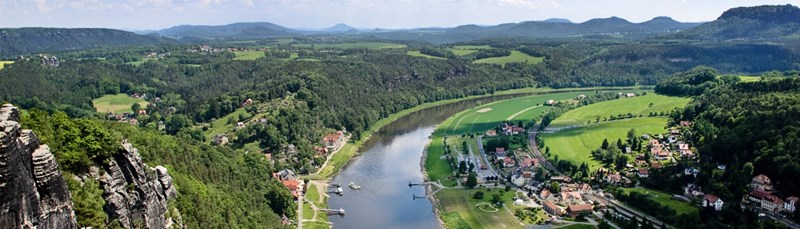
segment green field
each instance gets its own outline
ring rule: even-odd
[[[693,214],[697,212],[699,208],[694,207],[691,203],[674,199],[673,199],[671,194],[666,193],[646,188],[637,187],[635,188],[623,188],[626,193],[633,191],[650,195],[650,198],[676,211],[677,215],[691,213]]]
[[[542,57],[534,57],[518,51],[511,51],[511,53],[509,56],[501,57],[497,57],[481,59],[473,61],[473,63],[480,64],[485,64],[483,63],[492,64],[497,64],[504,65],[507,63],[519,63],[536,64],[541,62],[545,59]]]
[[[576,224],[571,224],[566,226],[560,227],[556,227],[556,229],[591,229],[598,228],[595,226],[586,224],[582,224],[574,223]]]
[[[380,42],[355,42],[353,43],[347,43],[325,44],[294,44],[293,47],[306,48],[310,48],[312,47],[316,49],[321,48],[337,48],[341,49],[354,48],[381,49],[386,49],[405,48],[407,45],[400,44]]]
[[[487,45],[483,45],[479,46],[475,45],[462,45],[458,46],[454,46],[449,50],[451,51],[455,54],[459,56],[463,56],[471,54],[477,52],[482,49],[491,49],[491,47]]]
[[[0,70],[4,68],[5,66],[5,65],[9,64],[13,64],[15,62],[13,61],[0,61]]]
[[[420,51],[407,51],[407,55],[415,57],[421,57],[433,59],[439,59],[443,60],[447,58],[445,58],[434,56],[429,55],[421,53]]]
[[[552,155],[558,155],[560,160],[567,160],[577,164],[585,162],[592,168],[597,168],[599,163],[591,159],[591,151],[600,147],[605,137],[611,142],[619,138],[624,139],[631,128],[635,129],[637,133],[641,133],[656,134],[664,132],[667,121],[667,117],[644,117],[638,118],[626,119],[596,123],[581,127],[568,129],[552,133],[543,133],[542,138],[544,145],[550,148]]]
[[[209,140],[213,138],[214,135],[219,134],[223,134],[229,131],[232,131],[236,123],[237,122],[229,123],[228,122],[229,119],[234,118],[238,119],[239,115],[245,115],[247,120],[253,116],[249,116],[244,108],[240,108],[227,115],[217,119],[212,122],[210,128],[205,131],[206,136]],[[246,120],[241,120],[239,121],[243,122]]]
[[[235,56],[236,57],[232,60],[254,60],[265,56],[265,52],[263,51],[244,51],[240,52],[234,52]]]
[[[518,222],[514,216],[504,209],[500,209],[496,212],[487,212],[479,209],[476,205],[480,203],[487,203],[491,201],[492,195],[498,191],[488,191],[485,189],[464,190],[454,189],[446,189],[438,192],[435,196],[439,202],[440,208],[443,214],[452,213],[458,213],[465,223],[472,228],[523,228]],[[511,206],[511,199],[514,195],[514,192],[506,192],[502,194],[503,200],[506,206]],[[480,200],[472,198],[473,193],[478,190],[484,192],[484,198]]]
[[[97,112],[106,112],[110,111],[118,114],[128,112],[132,112],[131,107],[134,103],[140,104],[143,109],[146,108],[149,103],[144,100],[131,97],[125,94],[118,94],[114,95],[106,95],[102,97],[92,100],[93,105]]]
[[[687,97],[673,97],[655,94],[651,91],[647,95],[630,98],[625,98],[597,103],[581,107],[568,111],[552,122],[548,127],[555,128],[580,125],[584,125],[590,122],[592,123],[596,122],[598,117],[602,120],[602,118],[606,118],[620,114],[624,114],[631,113],[638,116],[640,114],[646,117],[651,112],[669,112],[675,108],[684,107],[691,99]],[[638,90],[636,94],[642,94]]]
[[[470,133],[483,132],[494,127],[504,121],[509,120],[515,123],[519,121],[527,123],[542,114],[551,107],[541,105],[549,99],[558,100],[564,100],[573,98],[587,92],[564,92],[566,93],[545,94],[528,96],[495,102],[479,106],[465,110],[449,118],[440,124],[436,131],[436,135],[460,135],[466,133]]]

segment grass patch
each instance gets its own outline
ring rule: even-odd
[[[694,214],[699,211],[698,208],[694,207],[691,203],[674,199],[673,199],[671,194],[655,190],[639,187],[634,188],[624,188],[625,193],[636,192],[648,195],[651,199],[656,201],[676,211],[676,215],[685,214]]]
[[[426,58],[435,59],[445,60],[447,58],[445,58],[434,56],[429,55],[421,53],[420,51],[407,51],[407,55],[415,57],[422,57]]]
[[[536,64],[541,62],[545,59],[542,57],[534,57],[519,51],[511,51],[511,54],[509,56],[501,57],[497,57],[481,59],[473,61],[473,63],[478,64],[497,64],[504,65],[508,63],[519,63]]]
[[[242,51],[240,52],[234,52],[235,56],[236,57],[232,60],[253,60],[264,57],[266,52],[262,51]]]
[[[591,158],[591,150],[595,150],[601,146],[603,139],[607,138],[611,142],[615,142],[618,138],[623,139],[627,136],[627,132],[631,129],[636,129],[637,133],[644,133],[655,134],[664,132],[667,121],[667,117],[645,117],[639,118],[625,119],[598,123],[576,128],[568,129],[552,133],[542,133],[542,139],[546,146],[550,148],[552,155],[558,155],[560,160],[567,160],[579,165],[584,161],[593,169],[598,167],[599,163]]]
[[[668,112],[676,108],[685,107],[691,99],[687,97],[675,97],[660,95],[651,92],[646,95],[629,98],[625,98],[597,103],[581,107],[568,111],[552,122],[549,127],[555,128],[578,125],[584,125],[590,122],[595,123],[598,117],[601,119],[614,115],[631,113],[638,116],[640,114],[646,117],[652,112],[658,113],[661,112]]]
[[[4,65],[9,65],[14,63],[14,61],[0,61],[0,70],[1,70],[6,66]]]
[[[593,229],[597,228],[596,226],[585,224],[579,224],[575,223],[577,224],[571,224],[566,226],[560,227],[555,227],[558,229]]]
[[[493,48],[488,45],[479,45],[481,46],[475,45],[462,45],[458,46],[454,46],[449,50],[451,51],[455,54],[459,56],[465,56],[479,51],[483,49],[491,49]]]
[[[223,117],[217,119],[210,123],[209,129],[205,131],[206,137],[211,140],[213,136],[217,134],[223,134],[229,131],[233,130],[233,129],[237,122],[243,122],[252,116],[249,116],[244,108],[239,108],[233,112]],[[244,120],[240,120],[240,116],[246,117]],[[229,119],[231,121],[229,124]]]
[[[335,48],[342,49],[355,48],[378,49],[392,49],[403,48],[407,47],[406,45],[393,43],[377,42],[354,42],[352,43],[346,43],[324,44],[294,44],[293,47],[304,48],[313,48],[317,49],[322,48]]]
[[[477,205],[481,203],[491,202],[492,194],[498,193],[498,191],[488,191],[485,189],[474,189],[469,191],[461,189],[447,189],[439,191],[436,195],[443,215],[448,217],[443,219],[454,218],[453,213],[457,214],[465,224],[472,228],[523,228],[518,222],[514,216],[504,209],[500,209],[496,212],[489,212],[478,209]],[[511,199],[514,195],[514,192],[504,192],[502,199],[507,206],[511,204]],[[484,199],[475,199],[471,197],[475,191],[480,191],[484,192]]]
[[[323,222],[317,222],[311,221],[313,222],[304,222],[303,224],[303,228],[316,229],[329,229],[330,227],[327,223]]]
[[[92,100],[93,106],[97,112],[106,112],[110,111],[118,114],[128,112],[132,112],[131,107],[133,104],[138,103],[142,108],[146,108],[149,103],[143,99],[139,99],[131,97],[125,94],[117,94],[115,95],[106,95],[102,97]]]
[[[453,170],[446,159],[440,158],[445,154],[444,149],[443,137],[434,137],[430,142],[427,151],[427,155],[424,166],[427,173],[428,179],[432,181],[439,181],[443,184],[447,186],[453,186],[457,183],[448,179],[448,176],[452,174]]]
[[[303,217],[302,218],[302,219],[309,220],[313,219],[314,213],[314,211],[308,203],[304,203],[302,210]]]

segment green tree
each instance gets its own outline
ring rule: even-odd
[[[608,138],[604,138],[604,140],[603,140],[601,148],[604,149],[608,149],[609,145],[609,143],[607,139]]]
[[[105,202],[103,198],[103,191],[95,180],[91,178],[85,179],[83,185],[74,179],[71,178],[72,175],[64,173],[64,176],[70,176],[63,178],[67,183],[69,189],[72,194],[74,207],[78,225],[81,227],[106,228],[105,220],[108,218],[103,209]]]
[[[475,173],[470,173],[467,178],[465,185],[469,188],[473,188],[478,184],[477,180],[477,177]]]

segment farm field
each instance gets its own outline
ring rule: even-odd
[[[597,121],[597,118],[607,118],[613,115],[632,113],[634,115],[648,116],[652,112],[669,112],[675,108],[684,107],[691,99],[687,97],[673,97],[655,94],[651,91],[647,95],[630,98],[625,98],[597,103],[577,108],[569,111],[563,114],[552,122],[548,127],[553,128],[559,128],[563,127],[584,125],[590,122],[593,123]],[[641,91],[636,91],[637,95],[641,94]]]
[[[6,66],[4,65],[12,64],[15,62],[13,61],[0,61],[0,70],[4,68]]]
[[[434,56],[429,55],[421,53],[420,51],[407,51],[407,55],[415,57],[423,57],[433,59],[439,59],[443,60],[447,58],[445,58]]]
[[[501,57],[497,57],[481,59],[473,61],[473,63],[478,64],[485,64],[483,63],[492,64],[497,64],[504,65],[507,63],[519,63],[536,64],[541,62],[545,59],[542,57],[534,57],[518,51],[511,51],[511,53],[509,56]]]
[[[356,48],[379,49],[384,49],[405,48],[407,45],[400,44],[380,42],[356,42],[354,43],[348,43],[326,44],[294,44],[293,47],[308,48],[314,47],[315,49],[320,48],[338,48],[342,49],[351,48]]]
[[[97,112],[113,112],[119,114],[119,113],[132,112],[131,107],[134,103],[140,104],[142,108],[145,108],[149,103],[143,99],[139,99],[131,97],[125,94],[118,94],[114,95],[106,95],[102,97],[92,100],[93,106]]]
[[[645,194],[649,194],[650,198],[676,211],[677,215],[684,214],[693,213],[699,211],[698,208],[694,207],[691,203],[674,199],[673,199],[671,194],[665,193],[660,191],[638,187],[633,188],[624,188],[625,193],[629,193],[632,191],[641,193]]]
[[[435,196],[439,200],[440,208],[443,214],[453,213],[457,213],[466,224],[473,228],[524,228],[518,222],[514,216],[504,209],[499,209],[495,212],[489,212],[479,209],[476,205],[483,203],[487,203],[491,202],[492,195],[498,191],[488,191],[485,189],[474,189],[469,191],[454,189],[440,190]],[[503,192],[502,197],[503,201],[506,206],[512,206],[511,198],[514,197],[514,192]],[[472,195],[476,191],[480,191],[484,192],[483,200],[474,199]]]
[[[494,127],[504,121],[509,120],[515,123],[519,121],[526,123],[539,116],[550,108],[547,106],[540,106],[549,99],[558,100],[564,100],[574,98],[581,94],[585,94],[587,92],[566,92],[562,93],[535,95],[522,97],[500,101],[479,106],[460,112],[444,121],[436,130],[436,134],[441,136],[448,135],[460,135],[466,133],[470,133],[483,132]]]
[[[600,147],[604,139],[608,139],[611,142],[619,138],[625,138],[629,129],[635,129],[638,134],[644,133],[655,134],[664,132],[667,121],[667,117],[644,117],[640,118],[624,119],[597,123],[575,128],[562,130],[552,133],[542,133],[542,138],[545,146],[550,148],[552,155],[558,155],[560,160],[567,160],[577,164],[585,162],[593,169],[598,167],[599,163],[591,158],[591,151]]]
[[[244,51],[240,52],[234,52],[235,56],[236,57],[232,60],[254,60],[265,56],[265,53],[262,51]]]
[[[487,45],[483,45],[479,46],[475,45],[463,45],[459,46],[454,46],[449,50],[451,51],[455,54],[459,56],[463,56],[471,54],[477,52],[482,49],[491,49],[491,47]]]

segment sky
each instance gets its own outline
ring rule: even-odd
[[[359,28],[395,28],[450,27],[467,24],[489,25],[555,18],[565,18],[575,22],[582,22],[594,18],[621,17],[633,22],[642,22],[657,16],[668,16],[683,22],[713,21],[727,9],[742,6],[787,4],[800,5],[800,0],[596,0],[0,0],[0,27],[110,28],[132,30],[152,30],[187,24],[196,25],[221,25],[239,22],[270,22],[292,28],[324,28],[343,23]]]

